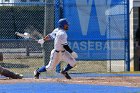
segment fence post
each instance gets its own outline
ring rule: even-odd
[[[58,23],[57,23],[59,20],[61,15],[60,8],[60,0],[55,0],[55,27],[59,26],[58,25]],[[59,63],[56,67],[56,72],[58,72],[58,74],[61,70],[61,63]]]
[[[0,52],[0,61],[3,61],[3,54],[4,53]]]
[[[51,8],[55,7],[51,5],[54,4],[53,1],[54,0],[45,0],[44,16],[44,35],[45,37],[48,33],[52,32],[52,31],[54,28],[54,9]],[[52,42],[50,42],[46,41],[43,45],[43,55],[44,59],[43,57],[44,61],[44,65],[47,65],[49,61],[50,57],[50,52],[52,49],[50,48],[54,46],[50,46],[52,45]]]
[[[25,41],[27,45],[26,46],[26,56],[30,56],[30,52],[29,45],[30,44],[28,39],[27,41]]]

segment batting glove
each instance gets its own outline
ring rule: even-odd
[[[73,51],[72,54],[71,52],[72,57],[77,58],[78,58],[78,57],[77,53]]]
[[[43,44],[45,42],[44,39],[39,39],[38,42],[39,44]]]

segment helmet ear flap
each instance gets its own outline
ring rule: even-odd
[[[63,28],[64,27],[60,24],[59,23],[59,28]]]

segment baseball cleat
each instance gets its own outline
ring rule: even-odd
[[[35,79],[39,79],[39,75],[40,73],[36,71],[38,70],[35,70],[34,73],[34,77]]]
[[[65,76],[66,79],[71,79],[71,78],[67,72],[63,71],[61,71],[61,73],[64,77]]]

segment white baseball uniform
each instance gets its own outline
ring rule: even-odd
[[[67,41],[67,35],[65,30],[57,28],[58,29],[56,29],[49,35],[53,36],[55,33],[55,37],[54,40],[55,38],[54,43],[54,48],[51,52],[50,59],[49,63],[46,67],[47,70],[54,70],[57,64],[61,61],[68,62],[66,63],[71,64],[69,65],[73,67],[74,65],[75,67],[76,62],[75,58],[73,58],[71,54],[67,51],[64,49],[63,45],[67,45],[68,44]]]
[[[50,34],[47,35],[49,36],[51,40],[54,40],[56,36],[56,34],[59,30],[59,28],[54,29]]]

